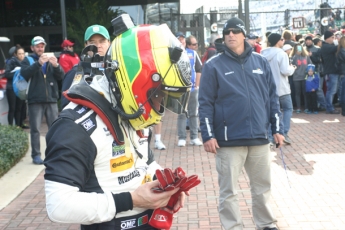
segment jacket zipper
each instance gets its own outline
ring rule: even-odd
[[[249,102],[250,116],[251,118],[251,100],[249,91],[248,87],[248,83],[247,82],[245,73],[243,63],[241,63],[243,75],[246,85],[247,97],[248,95]],[[252,125],[252,121],[253,120],[249,119],[250,123],[251,137],[253,137],[252,134],[253,134]]]

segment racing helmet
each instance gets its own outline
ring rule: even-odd
[[[116,110],[123,119],[127,119],[131,125],[136,131],[159,123],[166,109],[179,114],[185,112],[188,101],[191,88],[191,68],[189,59],[181,44],[172,33],[166,24],[158,25],[144,25],[134,26],[119,34],[115,38],[112,42],[105,57],[105,66],[112,66],[112,68],[107,68],[105,72],[111,85],[112,90],[117,102]]]

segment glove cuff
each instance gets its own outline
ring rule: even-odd
[[[132,210],[133,208],[133,203],[132,198],[130,192],[122,192],[124,193],[115,194],[111,194],[113,195],[114,203],[115,201],[116,213],[117,213],[125,211]]]

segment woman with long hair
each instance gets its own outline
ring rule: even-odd
[[[312,64],[307,51],[303,48],[301,44],[296,44],[293,48],[293,50],[291,54],[292,60],[292,64],[296,67],[295,71],[293,75],[293,80],[295,91],[296,108],[296,113],[301,113],[301,96],[303,96],[305,110],[303,111],[308,114],[308,109],[306,97],[306,85],[305,87],[306,80],[305,80],[307,69],[308,64]]]
[[[20,64],[25,57],[25,53],[24,48],[19,45],[16,45],[13,55],[9,61],[7,62],[5,72],[5,77],[7,78],[6,93],[6,97],[7,95],[9,109],[8,114],[8,123],[9,125],[13,125],[13,120],[15,120],[15,125],[20,126],[18,127],[23,127],[23,119],[24,121],[22,109],[24,108],[25,110],[25,101],[22,100],[17,97],[14,92],[13,87],[13,77],[15,73],[14,69],[21,66],[21,64]]]

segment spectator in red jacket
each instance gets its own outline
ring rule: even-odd
[[[65,73],[66,73],[70,70],[71,70],[74,65],[78,64],[80,60],[78,55],[77,54],[73,52],[73,49],[74,43],[69,40],[65,39],[61,45],[61,46],[63,49],[63,50],[60,55],[59,62]]]

